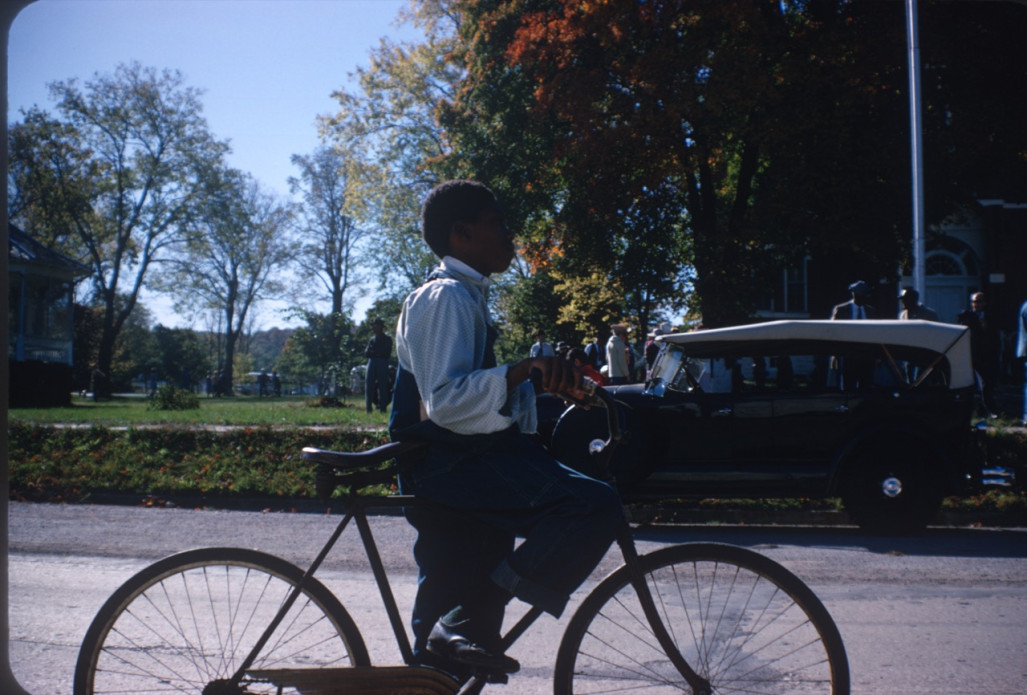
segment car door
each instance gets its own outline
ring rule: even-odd
[[[667,490],[674,489],[685,491],[689,494],[702,494],[706,489],[722,491],[724,484],[735,476],[732,466],[735,451],[734,420],[735,406],[730,367],[723,359],[706,358],[693,360],[690,366],[697,387],[688,392],[668,392],[652,417],[653,429],[666,444],[659,461],[655,464],[646,484]]]

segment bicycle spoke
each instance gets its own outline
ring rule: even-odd
[[[303,573],[292,565],[257,551],[223,549],[183,552],[180,565],[176,556],[143,571],[129,582],[104,605],[86,636],[76,671],[76,695],[94,695],[98,693],[199,693],[210,682],[230,678],[249,655]],[[292,605],[252,665],[253,669],[281,668],[288,669],[353,665],[355,658],[349,645],[357,644],[359,662],[366,663],[366,652],[354,625],[342,607],[320,583],[313,581]],[[274,693],[278,689],[273,683],[246,681],[246,693]],[[239,560],[220,561],[219,552]]]
[[[839,695],[848,693],[847,664],[837,631],[815,597],[795,577],[776,564],[749,551],[699,544],[705,553],[685,545],[659,551],[639,560],[645,563],[646,585],[665,629],[682,658],[720,694],[733,693],[755,695]],[[617,692],[641,692],[658,695],[692,691],[656,639],[626,573],[606,579],[584,602],[569,626],[557,660],[556,695],[596,695]],[[827,642],[817,621],[825,622]]]

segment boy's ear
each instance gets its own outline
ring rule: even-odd
[[[449,239],[451,248],[461,244],[469,239],[471,232],[469,223],[458,221],[453,223],[449,235]]]

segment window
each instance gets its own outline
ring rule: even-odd
[[[808,313],[807,302],[807,267],[808,259],[804,259],[798,266],[781,270],[781,281],[767,292],[758,304],[757,309],[760,314],[804,314]]]

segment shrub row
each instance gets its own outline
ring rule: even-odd
[[[106,492],[169,495],[304,497],[314,497],[313,466],[300,458],[302,447],[307,446],[346,451],[361,451],[386,442],[386,433],[304,429],[234,428],[215,431],[191,428],[146,428],[118,430],[101,427],[74,428],[13,424],[9,429],[10,495],[12,499],[39,501],[80,501],[91,493]]]

